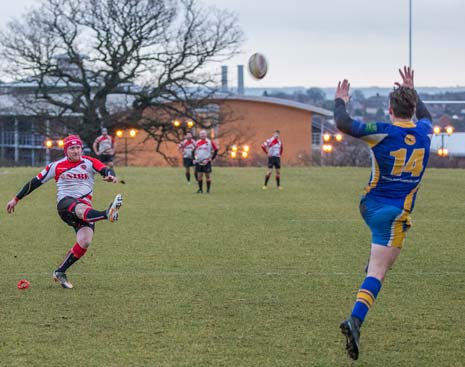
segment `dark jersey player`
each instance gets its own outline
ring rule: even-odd
[[[267,162],[268,169],[265,178],[263,189],[266,190],[268,182],[272,174],[273,167],[275,170],[275,175],[277,188],[281,190],[280,181],[281,158],[283,151],[283,145],[280,139],[280,130],[275,130],[272,137],[264,142],[261,146],[262,150],[268,155],[268,164]]]
[[[362,140],[368,144],[372,153],[372,173],[360,203],[360,213],[372,233],[370,257],[366,271],[366,277],[360,288],[350,317],[340,325],[342,332],[345,336],[347,353],[353,359],[357,359],[359,354],[359,346],[360,328],[368,311],[372,306],[381,288],[385,275],[397,258],[403,245],[407,231],[411,226],[410,214],[413,210],[419,187],[428,161],[432,131],[432,122],[430,114],[414,89],[414,72],[406,66],[403,71],[399,70],[403,84],[396,83],[397,87],[389,96],[390,105],[389,110],[391,122],[364,123],[351,119],[346,110],[346,104],[349,100],[349,91],[350,85],[347,80],[339,83],[336,91],[334,116],[338,128],[345,133]],[[416,113],[417,122],[412,121]]]
[[[187,132],[185,138],[178,146],[179,151],[183,154],[183,165],[185,168],[185,176],[189,184],[191,176],[190,168],[194,166],[193,157],[193,151],[195,148],[196,143],[192,136],[192,134]]]
[[[105,181],[114,183],[118,182],[114,172],[97,159],[82,155],[82,142],[78,136],[72,135],[64,138],[64,147],[65,157],[49,164],[35,177],[23,187],[7,205],[7,212],[11,214],[20,200],[48,181],[54,179],[57,186],[57,210],[61,219],[75,230],[76,236],[76,241],[65,257],[64,261],[53,273],[54,280],[60,283],[63,288],[73,288],[73,285],[69,282],[65,273],[68,268],[86,253],[93,237],[95,222],[102,220],[117,221],[119,209],[122,203],[122,196],[118,194],[107,210],[100,211],[93,209],[92,204],[95,172],[101,174]]]
[[[199,139],[196,143],[195,148],[193,152],[194,162],[196,165],[196,171],[197,179],[199,187],[197,193],[203,193],[203,174],[206,177],[207,193],[209,193],[211,188],[211,176],[212,168],[211,163],[216,157],[218,152],[218,148],[214,142],[207,138],[207,133],[205,130],[201,130],[199,134]]]

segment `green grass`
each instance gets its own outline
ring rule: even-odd
[[[195,185],[187,186],[181,169],[143,168],[121,168],[117,171],[128,183],[123,186],[97,182],[95,207],[103,209],[118,191],[123,193],[125,201],[118,224],[98,223],[94,241],[87,255],[68,271],[75,288],[67,292],[51,282],[51,273],[74,242],[73,230],[61,222],[55,210],[55,184],[50,182],[20,202],[14,215],[0,214],[0,366],[350,366],[337,325],[350,313],[356,292],[365,275],[363,271],[369,251],[370,234],[358,214],[359,195],[369,175],[368,169],[339,168],[283,169],[283,191],[261,189],[264,169],[215,169],[212,195],[194,195]],[[428,170],[420,191],[413,217],[414,223],[401,256],[388,277],[362,331],[362,351],[357,366],[463,366],[465,358],[464,306],[465,284],[465,172],[461,170]],[[3,207],[20,186],[36,173],[35,169],[6,169],[0,169],[0,202]],[[16,290],[16,283],[22,277],[32,282],[29,290]]]

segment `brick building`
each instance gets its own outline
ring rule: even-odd
[[[319,137],[321,129],[319,122],[315,123],[314,117],[318,116],[321,121],[333,115],[331,111],[309,105],[283,99],[242,95],[231,95],[222,100],[221,104],[215,105],[220,109],[226,109],[234,114],[234,119],[225,126],[220,125],[210,131],[210,137],[216,141],[223,156],[221,160],[223,164],[232,165],[254,165],[265,162],[265,157],[260,147],[261,143],[271,136],[274,130],[280,130],[284,148],[282,160],[284,165],[305,165],[312,161],[312,148],[315,144],[315,136]],[[162,156],[155,151],[155,143],[144,134],[140,132],[135,138],[122,138],[117,141],[117,158],[120,163],[124,162],[126,151],[128,165],[145,166],[163,166],[170,165]],[[163,153],[168,157],[172,165],[181,165],[182,161],[180,154],[177,149],[177,144],[168,142],[162,144]],[[246,159],[232,159],[229,154],[230,149],[236,142],[240,142],[239,150],[246,144],[250,150]],[[235,133],[226,135],[222,138],[222,128]],[[333,125],[327,124],[325,130],[334,131]],[[194,136],[199,135],[195,125],[192,129]],[[238,140],[232,139],[239,136]],[[212,106],[216,101],[212,100]]]

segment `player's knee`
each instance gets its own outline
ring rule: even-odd
[[[77,217],[81,219],[84,217],[84,214],[88,206],[80,203],[75,206],[74,211]]]
[[[80,246],[86,249],[90,246],[93,238],[93,231],[91,228],[87,227],[83,227],[78,231],[76,240]]]
[[[91,243],[91,239],[82,239],[84,240],[78,241],[78,242],[81,247],[85,249],[88,249],[90,247]]]

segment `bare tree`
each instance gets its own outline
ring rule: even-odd
[[[100,126],[110,126],[122,123],[142,128],[157,142],[180,138],[179,133],[171,124],[173,117],[183,116],[193,119],[198,126],[211,126],[213,120],[200,118],[199,111],[207,105],[210,97],[216,93],[214,75],[207,69],[212,63],[226,60],[237,53],[243,37],[235,16],[228,11],[202,7],[197,0],[43,0],[41,5],[30,11],[23,17],[10,22],[7,29],[0,34],[0,43],[5,75],[12,75],[34,85],[33,99],[23,97],[24,105],[45,115],[60,116],[80,116],[81,124],[73,124],[70,130],[79,134],[90,145]],[[215,123],[221,123],[217,117]]]

